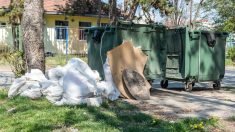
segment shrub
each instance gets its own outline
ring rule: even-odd
[[[10,64],[12,72],[15,74],[15,77],[19,77],[25,74],[25,68],[24,57],[23,59],[24,55],[23,52],[19,51],[14,52],[4,53],[3,52],[3,56],[6,61]]]
[[[227,53],[229,58],[234,62],[235,62],[235,46],[233,46],[233,47],[228,49]]]

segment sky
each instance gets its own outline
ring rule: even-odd
[[[163,22],[164,20],[163,16],[162,18],[161,16],[159,12],[160,11],[155,11],[155,16],[154,17],[156,22]],[[117,5],[121,5],[120,4],[122,5],[124,1],[125,0],[117,0]],[[141,9],[138,9],[136,13],[137,16],[142,15]],[[195,3],[199,3],[201,1],[199,0],[195,0],[193,1],[194,5]],[[102,0],[103,2],[108,3],[109,0]],[[200,15],[202,15],[201,13]]]

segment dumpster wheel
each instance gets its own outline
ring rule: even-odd
[[[162,88],[167,88],[168,86],[168,80],[161,80],[160,84]]]
[[[192,91],[193,87],[195,83],[193,82],[186,82],[185,85],[185,91],[189,92]]]
[[[215,81],[213,84],[214,91],[215,90],[220,90],[221,86],[221,85],[220,81]]]

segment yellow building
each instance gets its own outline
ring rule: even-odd
[[[91,14],[86,14],[82,16],[78,15],[70,16],[72,15],[64,15],[64,13],[61,13],[61,9],[58,8],[58,4],[61,6],[65,6],[66,2],[67,1],[61,0],[44,0],[44,7],[45,11],[44,20],[45,27],[44,32],[44,36],[45,52],[59,53],[80,54],[86,53],[87,50],[86,37],[84,33],[84,28],[90,27],[93,26],[97,26],[97,15]],[[9,24],[8,17],[0,17],[0,45],[12,45],[12,41],[11,28]],[[101,25],[107,25],[109,22],[107,15],[103,14],[101,20]],[[7,0],[0,0],[0,5],[4,6],[5,8],[8,7],[9,3]],[[66,47],[68,47],[67,49],[66,51]]]

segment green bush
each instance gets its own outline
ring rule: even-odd
[[[17,77],[19,77],[25,74],[25,68],[24,57],[23,59],[24,55],[23,52],[19,51],[17,51],[15,52],[3,53],[3,58],[10,64],[12,71],[15,75]]]
[[[228,49],[227,53],[229,58],[234,62],[235,62],[235,46],[233,46],[233,47]]]

